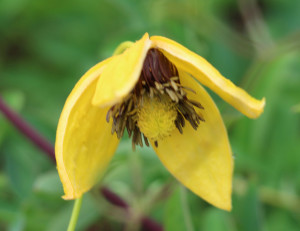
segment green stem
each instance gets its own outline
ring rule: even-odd
[[[190,210],[188,205],[187,194],[187,190],[182,185],[180,188],[181,200],[181,204],[183,212],[185,225],[186,227],[186,231],[193,231],[196,229],[194,229],[191,217]]]
[[[122,42],[115,50],[113,54],[113,55],[117,55],[123,53],[127,48],[131,47],[134,43],[130,41],[124,41],[126,42]]]
[[[73,209],[71,217],[67,231],[74,231],[76,227],[76,225],[78,218],[82,202],[82,197],[84,196],[79,197],[81,198],[76,199]]]

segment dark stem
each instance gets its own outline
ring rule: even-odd
[[[159,231],[163,231],[163,229],[160,224],[157,223],[152,220],[147,217],[143,217],[141,221],[142,223],[142,230],[145,231],[152,231],[154,230]]]
[[[127,203],[121,198],[116,194],[108,189],[109,188],[103,187],[101,189],[102,194],[107,200],[111,202],[111,204],[115,205],[116,206],[121,207],[127,210],[129,207]]]
[[[104,197],[114,205],[119,207],[123,208],[128,211],[129,210],[129,206],[124,200],[114,193],[107,188],[102,186],[101,191]],[[152,220],[147,217],[142,217],[141,221],[142,225],[142,230],[145,231],[163,231],[163,229],[159,224]]]
[[[41,149],[44,153],[48,155],[53,162],[55,162],[55,154],[53,145],[49,142],[40,134],[34,129],[24,120],[16,113],[5,104],[0,95],[0,110],[10,123],[14,126],[35,145]],[[112,204],[123,208],[127,210],[129,206],[125,201],[116,194],[106,187],[102,187],[101,190],[103,197]],[[143,230],[148,231],[163,231],[162,226],[149,218],[145,217],[141,219]]]

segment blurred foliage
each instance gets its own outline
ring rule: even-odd
[[[151,35],[161,35],[174,39],[207,59],[226,76],[258,98],[265,96],[268,101],[264,113],[258,120],[250,120],[240,114],[212,93],[226,121],[235,159],[235,174],[233,198],[233,211],[229,213],[215,208],[179,186],[161,164],[151,149],[145,149],[132,153],[129,139],[123,140],[102,183],[123,197],[131,205],[133,213],[148,215],[162,223],[167,231],[188,230],[232,231],[239,230],[299,230],[300,224],[300,116],[299,112],[300,98],[300,1],[284,0],[227,0],[198,1],[194,0],[98,0],[75,1],[1,0],[0,8],[0,94],[9,105],[51,141],[55,141],[55,131],[60,112],[68,94],[81,75],[90,67],[111,55],[115,47],[124,40],[138,40],[146,31]],[[20,134],[0,115],[0,230],[16,231],[55,230],[66,230],[73,203],[61,200],[62,189],[55,167],[47,157]],[[132,222],[124,219],[124,213],[104,200],[97,187],[85,196],[77,230],[123,230],[124,224]]]

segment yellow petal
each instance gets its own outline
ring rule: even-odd
[[[58,170],[64,189],[65,194],[64,199],[74,199],[79,197],[91,188],[104,171],[114,153],[119,141],[116,136],[111,136],[111,124],[107,123],[105,118],[108,108],[101,108],[92,106],[91,101],[94,94],[98,78],[104,68],[113,58],[104,61],[91,68],[78,82],[67,99],[60,117],[56,135],[55,150]]]
[[[263,111],[265,103],[265,99],[258,100],[250,96],[247,92],[240,88],[236,86],[229,80],[224,77],[208,62],[205,59],[189,50],[176,42],[166,38],[158,36],[154,36],[150,38],[152,42],[152,47],[156,47],[162,50],[165,55],[178,67],[183,70],[193,75],[197,79],[204,85],[208,87],[216,93],[227,102],[241,112],[247,116],[251,118],[257,118]]]
[[[140,76],[144,60],[146,56],[147,52],[151,45],[147,32],[140,40],[135,43],[129,48],[125,50],[122,54],[116,56],[105,68],[98,82],[95,94],[92,103],[95,105],[103,107],[104,106],[110,106],[116,103],[121,101],[133,88],[138,80],[139,76]]]
[[[208,202],[219,208],[226,210],[231,210],[232,175],[233,169],[233,160],[230,146],[227,135],[227,132],[220,114],[215,104],[204,88],[188,75],[184,73],[180,72],[180,78],[182,85],[191,88],[196,91],[196,94],[188,92],[188,98],[199,101],[204,106],[204,110],[195,109],[204,116],[205,122],[201,122],[196,132],[187,121],[181,135],[176,128],[171,136],[162,140],[158,141],[158,148],[151,144],[164,165],[181,183]]]

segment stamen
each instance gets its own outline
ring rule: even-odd
[[[172,80],[170,80],[170,83],[174,90],[177,91],[178,91],[178,87],[174,81]]]
[[[149,146],[149,138],[157,148],[159,144],[159,140],[171,135],[175,127],[182,135],[186,126],[185,119],[189,122],[192,127],[196,130],[201,122],[205,121],[200,111],[196,112],[195,108],[202,110],[205,108],[200,103],[187,97],[187,91],[197,94],[194,90],[188,87],[181,85],[177,69],[158,49],[150,49],[144,62],[140,77],[135,87],[130,94],[125,97],[122,102],[113,106],[108,110],[106,118],[108,124],[112,116],[112,125],[111,134],[116,133],[119,140],[123,135],[126,128],[128,134],[132,139],[132,147],[134,151],[137,144],[142,147],[144,142],[146,146]]]
[[[175,93],[167,88],[165,89],[168,94],[173,101],[178,102],[178,98]]]

